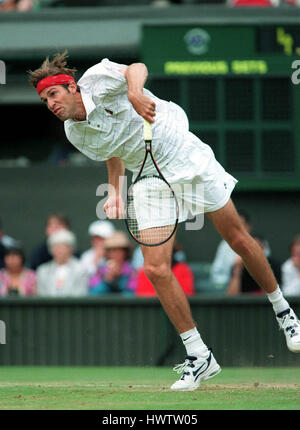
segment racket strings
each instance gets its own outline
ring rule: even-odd
[[[127,225],[132,236],[138,241],[144,244],[153,245],[165,242],[173,233],[176,227],[178,218],[178,207],[176,198],[173,191],[170,187],[164,180],[157,176],[151,176],[142,178],[130,187],[128,194],[127,201]]]

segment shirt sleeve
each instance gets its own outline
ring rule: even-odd
[[[106,58],[99,63],[87,70],[78,82],[78,85],[84,90],[92,94],[93,96],[100,97],[111,95],[115,95],[121,93],[127,92],[127,82],[124,75],[120,71],[128,66],[112,62]]]

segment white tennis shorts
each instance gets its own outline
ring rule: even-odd
[[[183,222],[192,217],[209,212],[213,212],[221,208],[228,202],[237,181],[234,177],[229,174],[225,170],[216,159],[210,147],[202,142],[195,136],[191,132],[188,142],[184,144],[177,157],[170,162],[167,166],[162,169],[162,173],[171,186],[175,193],[179,207],[179,222]],[[162,183],[161,187],[151,188],[152,192],[151,199],[148,199],[146,182],[141,181],[135,189],[134,201],[138,225],[141,230],[154,227],[169,225],[175,222],[174,217],[175,212],[172,200],[163,197],[167,187]]]
[[[155,179],[151,177],[138,181],[133,188],[133,198],[134,212],[139,230],[170,225],[174,225],[179,215],[178,206],[176,203],[176,198],[167,184],[162,180],[152,180]],[[130,215],[131,210],[127,211]]]

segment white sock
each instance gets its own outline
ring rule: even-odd
[[[185,332],[180,334],[180,336],[186,349],[187,355],[194,356],[205,355],[208,349],[201,338],[201,337],[196,327],[194,327],[194,328]]]
[[[290,308],[289,304],[283,296],[283,295],[279,287],[279,285],[276,290],[273,292],[269,294],[267,294],[267,296],[269,300],[272,304],[273,305],[273,309],[276,315]]]

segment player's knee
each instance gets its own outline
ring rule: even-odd
[[[171,268],[169,264],[165,263],[154,264],[150,263],[145,263],[144,268],[144,270],[147,276],[150,280],[151,281],[155,283],[167,278],[171,275]]]

